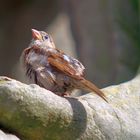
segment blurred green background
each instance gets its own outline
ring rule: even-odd
[[[30,42],[31,38],[31,27],[40,30],[45,30],[53,36],[56,46],[60,48],[69,54],[76,57],[85,65],[86,69],[86,77],[100,87],[104,87],[109,85],[116,84],[126,81],[134,77],[140,64],[140,4],[139,0],[92,0],[39,0],[1,0],[0,9],[0,75],[5,75],[22,81],[24,78],[21,70],[19,64],[19,59],[23,49],[27,47]]]

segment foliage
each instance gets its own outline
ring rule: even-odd
[[[118,21],[120,28],[121,26],[121,31],[123,31],[129,40],[128,42],[132,44],[129,46],[134,47],[129,49],[131,50],[126,50],[123,55],[126,56],[127,60],[126,61],[123,57],[123,60],[121,60],[127,67],[135,73],[137,71],[138,67],[140,64],[140,4],[139,0],[128,0],[126,4],[122,6],[123,8],[121,9],[122,11],[118,13]]]

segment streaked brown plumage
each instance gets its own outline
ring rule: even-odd
[[[82,89],[94,92],[105,100],[107,101],[103,92],[95,86],[95,85],[84,78],[84,73],[85,67],[76,59],[72,57],[57,49],[55,46],[51,36],[45,32],[32,29],[32,32],[33,38],[28,48],[25,49],[22,54],[22,62],[23,62],[26,73],[27,76],[35,83],[61,96],[67,95],[69,94],[70,95],[74,89]]]

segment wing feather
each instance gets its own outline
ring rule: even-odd
[[[56,52],[51,52],[49,56],[48,55],[48,60],[49,64],[56,68],[58,68],[56,69],[66,74],[67,75],[77,79],[81,79],[83,77],[84,69],[85,69],[83,65],[77,60],[59,51],[54,51]]]

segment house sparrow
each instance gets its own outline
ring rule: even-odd
[[[38,31],[34,29],[32,29],[32,39],[30,44],[29,47],[24,50],[22,54],[22,62],[24,66],[26,73],[27,77],[34,83],[46,89],[51,91],[60,96],[69,95],[71,94],[74,89],[81,89],[94,92],[106,101],[107,101],[105,96],[103,92],[92,83],[84,78],[84,73],[85,67],[76,59],[66,54],[60,50],[56,48],[52,38],[50,35],[43,31]]]

